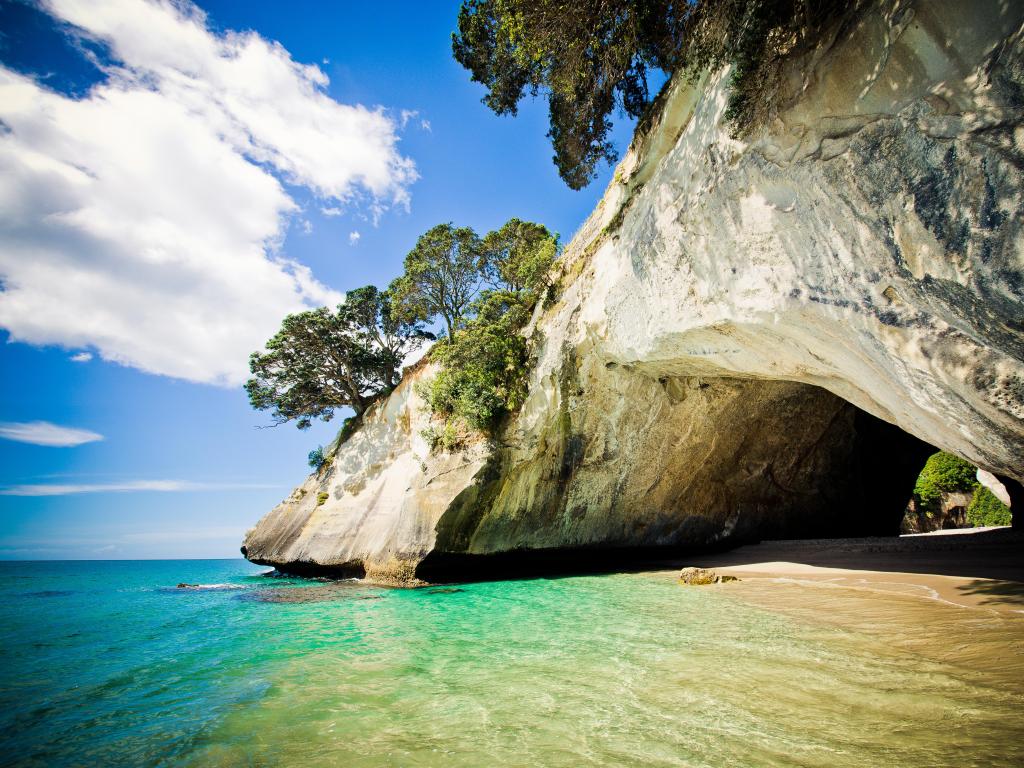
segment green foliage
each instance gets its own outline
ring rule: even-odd
[[[431,351],[432,359],[440,363],[443,368],[433,380],[428,399],[433,411],[447,418],[455,417],[477,430],[491,430],[503,415],[518,408],[526,395],[527,343],[520,331],[527,321],[536,297],[532,292],[487,291],[474,306],[476,315],[455,338],[439,342]]]
[[[317,496],[317,506],[322,506],[326,502],[329,497],[329,493],[325,491],[320,491]]]
[[[1009,526],[1012,522],[1011,510],[996,497],[987,487],[979,485],[976,489],[973,497],[967,509],[967,520],[974,527],[989,526]]]
[[[771,63],[840,12],[856,3],[833,0],[603,0],[599,2],[570,3],[563,0],[463,0],[452,41],[454,58],[489,90],[482,101],[497,114],[516,114],[519,101],[526,95],[547,95],[554,160],[565,183],[578,190],[593,180],[599,161],[613,162],[617,155],[609,139],[611,112],[617,108],[634,118],[643,116],[651,101],[647,83],[649,70],[656,69],[668,73],[687,68],[692,72],[734,64],[729,115],[740,129],[756,111],[755,93],[764,86]]]
[[[359,416],[378,394],[394,386],[402,357],[432,335],[425,332],[419,319],[402,317],[394,310],[391,295],[370,286],[349,292],[346,301],[333,312],[325,307],[287,316],[277,334],[267,342],[264,352],[253,352],[249,361],[252,376],[245,385],[252,407],[258,410],[271,410],[276,424],[295,420],[299,429],[307,429],[316,417],[328,422],[338,407],[350,406]]]
[[[504,415],[518,408],[526,396],[527,342],[521,333],[540,294],[547,287],[549,270],[557,255],[557,238],[541,225],[512,218],[498,230],[490,232],[481,241],[471,230],[466,242],[475,241],[480,282],[493,287],[480,290],[475,300],[464,308],[452,328],[459,328],[433,347],[430,357],[442,367],[424,394],[434,412],[444,419],[444,428],[423,435],[433,447],[454,448],[462,439],[458,424],[479,431],[491,431]]]
[[[484,285],[484,262],[480,239],[470,227],[456,228],[450,223],[435,226],[419,237],[415,246],[405,258],[403,275],[395,280],[390,287],[399,308],[399,315],[407,322],[423,321],[438,316],[442,318],[449,338],[453,337],[471,304],[479,294]]]
[[[557,255],[558,243],[557,235],[552,235],[545,226],[512,218],[499,229],[487,234],[482,240],[482,252],[485,275],[489,284],[496,288],[517,292],[527,290],[540,291],[547,283],[547,274]]]
[[[915,484],[914,495],[918,508],[929,514],[938,513],[943,493],[962,492],[972,491],[978,486],[975,467],[968,462],[952,454],[945,452],[939,452],[929,457]]]
[[[421,432],[421,436],[426,440],[432,452],[439,449],[446,451],[451,451],[461,446],[463,442],[463,435],[461,431],[454,422],[447,422],[439,429],[434,426],[429,427]]]
[[[405,357],[426,339],[434,339],[433,334],[425,331],[421,320],[404,316],[397,306],[393,294],[389,291],[381,291],[374,286],[370,285],[349,291],[344,304],[338,308],[347,314],[350,325],[363,343],[376,350],[381,369],[380,376],[385,388],[392,389],[399,379],[399,368]]]
[[[308,465],[318,472],[326,462],[323,446],[319,446],[308,453]]]
[[[357,430],[361,426],[362,420],[361,416],[354,416],[345,419],[336,439],[336,445],[340,446],[346,442]]]

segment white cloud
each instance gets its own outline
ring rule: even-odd
[[[220,491],[237,490],[272,489],[282,486],[267,484],[201,483],[175,480],[137,480],[116,483],[74,484],[33,484],[17,485],[0,488],[0,496],[41,497],[93,493],[158,492]]]
[[[358,244],[358,243],[361,238],[361,233],[358,231],[353,231],[349,233],[348,238],[350,245],[354,246]]]
[[[420,122],[421,129],[427,132],[432,132],[431,122],[423,118]]]
[[[88,430],[61,426],[45,421],[13,422],[0,423],[0,438],[36,445],[52,447],[72,447],[105,439],[101,434]]]
[[[70,361],[81,363],[85,363],[91,361],[93,357],[91,353],[83,351],[75,354],[70,357]]]
[[[308,220],[304,220],[301,222],[303,234],[307,235],[312,233],[313,229],[313,223]]]
[[[101,357],[150,372],[233,387],[245,379],[247,356],[275,332],[283,315],[314,305],[337,303],[341,297],[278,252],[289,220],[299,209],[278,179],[310,189],[328,208],[365,207],[375,219],[391,206],[408,204],[408,186],[417,178],[413,163],[397,151],[397,126],[382,110],[341,104],[326,95],[327,77],[317,66],[297,64],[283,47],[252,32],[213,34],[200,10],[188,4],[137,0],[48,0],[45,7],[79,34],[105,42],[118,63],[85,98],[73,99],[49,90],[36,81],[0,66],[0,322],[17,342],[94,348]]]
[[[336,217],[342,215],[343,209],[336,207],[324,207],[320,209],[323,215],[329,217]]]
[[[410,120],[418,116],[419,114],[418,110],[412,110],[404,109],[400,111],[400,118],[399,122],[401,130],[405,128]]]

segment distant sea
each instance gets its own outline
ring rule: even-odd
[[[231,561],[0,562],[0,764],[23,766],[621,766],[860,766],[1019,765],[1024,763],[1024,702],[1019,692],[961,667],[937,664],[893,638],[802,621],[743,602],[741,589],[680,587],[669,574],[644,574],[514,581],[394,591],[350,582],[325,582],[267,577],[268,568]],[[179,581],[202,586],[179,590]]]

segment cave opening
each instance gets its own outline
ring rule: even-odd
[[[706,484],[718,484],[714,495],[721,507],[732,505],[736,515],[725,526],[700,504],[710,496],[693,491],[701,484],[691,478],[657,500],[624,494],[629,504],[650,509],[625,511],[611,500],[607,513],[633,514],[635,529],[659,527],[660,538],[637,536],[631,540],[613,536],[566,546],[564,537],[552,536],[558,546],[481,547],[473,534],[496,524],[486,489],[474,491],[475,510],[463,510],[456,527],[460,538],[446,539],[445,522],[439,523],[437,544],[416,567],[416,577],[427,581],[499,579],[668,568],[704,555],[717,555],[744,545],[783,540],[827,540],[884,539],[898,545],[922,472],[930,459],[939,452],[936,447],[818,387],[794,382],[712,379],[702,378],[695,387],[699,393],[714,392],[716,387],[735,389],[725,424],[746,425],[751,435],[770,435],[768,448],[750,439],[737,440],[731,449],[694,470],[707,476]],[[558,466],[559,505],[540,513],[530,509],[513,510],[507,517],[523,527],[530,516],[543,523],[582,515],[572,487],[588,484],[586,457],[597,455],[591,446],[601,438],[582,425],[566,434],[567,449]],[[693,381],[673,387],[663,376],[659,381],[675,403],[684,385],[694,389]],[[741,469],[730,474],[717,465],[731,463]],[[754,401],[768,404],[760,414],[750,407]],[[505,541],[523,541],[521,527]],[[661,447],[650,441],[640,444],[656,451]],[[498,485],[506,473],[495,471]],[[804,428],[807,421],[817,423],[813,430]],[[467,525],[467,516],[482,521]]]

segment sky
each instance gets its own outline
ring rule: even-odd
[[[448,220],[484,233],[514,216],[543,223],[568,241],[599,199],[613,172],[608,166],[588,188],[575,193],[558,178],[547,137],[546,101],[524,101],[517,117],[497,117],[479,102],[485,91],[451,57],[450,42],[459,2],[373,3],[259,0],[158,3],[145,0],[0,0],[0,559],[110,559],[237,557],[244,532],[306,477],[308,451],[331,441],[341,419],[300,432],[292,424],[270,428],[268,414],[251,410],[243,389],[248,355],[274,334],[286,313],[339,302],[345,290],[372,283],[383,287],[395,277],[419,233]],[[634,125],[620,116],[615,122],[614,143],[624,152]]]

